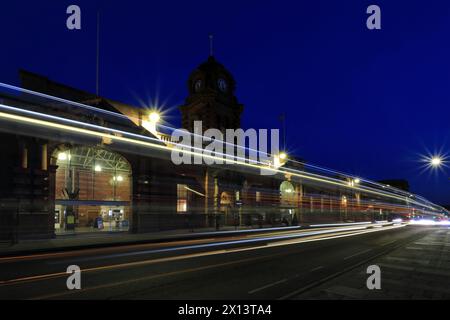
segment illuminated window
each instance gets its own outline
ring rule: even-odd
[[[177,200],[177,212],[187,212],[187,200]]]
[[[188,195],[186,187],[188,187],[184,184],[177,184],[177,212],[187,212],[187,199]]]
[[[288,204],[294,201],[295,199],[295,190],[293,185],[289,181],[285,181],[281,183],[280,188],[281,202],[284,204]]]
[[[256,202],[261,202],[261,192],[260,191],[256,191]]]
[[[342,196],[341,200],[341,204],[345,206],[347,205],[347,197],[346,196]]]

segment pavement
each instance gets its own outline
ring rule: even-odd
[[[235,233],[246,232],[257,232],[278,231],[279,227],[264,226],[263,228],[241,228],[237,230],[235,227],[223,227],[218,231],[214,228],[182,229],[135,234],[124,231],[72,232],[61,233],[57,234],[55,238],[49,239],[19,240],[21,241],[13,245],[9,242],[0,242],[0,257],[22,254],[31,254],[41,252],[72,250],[87,248],[115,246],[128,245],[126,244],[167,241],[186,239],[215,235],[231,235]]]
[[[435,299],[446,299],[450,282],[448,263],[450,259],[449,228],[441,227],[386,225],[373,228],[362,226],[332,227],[317,229],[293,230],[281,230],[269,233],[245,233],[228,237],[213,236],[208,238],[183,240],[161,243],[131,244],[127,246],[89,249],[0,258],[0,299],[178,299],[182,300],[241,299],[245,300],[272,299],[380,299],[388,298]],[[380,266],[382,291],[371,291],[366,286],[366,265],[375,263]],[[81,268],[81,290],[69,290],[65,284],[69,276],[66,271],[71,264]]]
[[[414,241],[407,243],[388,253],[370,261],[338,277],[302,294],[297,295],[294,299],[405,299],[450,299],[450,228],[437,229]],[[376,265],[380,267],[381,275],[381,290],[368,290],[365,282],[368,277],[367,270],[368,265]]]
[[[182,229],[135,234],[125,231],[105,231],[89,232],[83,231],[59,233],[54,239],[26,240],[22,240],[14,245],[8,242],[0,243],[0,257],[15,255],[21,255],[46,252],[53,252],[69,250],[74,250],[115,246],[120,246],[132,244],[149,243],[180,240],[216,236],[231,236],[243,233],[256,233],[277,232],[280,230],[295,230],[303,228],[320,228],[328,224],[322,225],[282,226],[276,226],[266,225],[261,228],[224,226],[218,230],[211,228]],[[351,225],[353,223],[337,223],[342,226]],[[354,223],[358,225],[362,223]]]

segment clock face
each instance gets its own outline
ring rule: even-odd
[[[226,92],[227,90],[227,83],[224,79],[220,78],[219,80],[218,78],[218,85],[219,89],[223,92]]]
[[[197,92],[201,90],[202,86],[203,85],[202,80],[200,80],[200,79],[196,81],[194,85],[194,89],[196,93]]]

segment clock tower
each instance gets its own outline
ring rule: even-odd
[[[220,130],[224,133],[226,129],[233,129],[240,128],[240,119],[243,109],[243,105],[238,102],[234,94],[236,85],[235,81],[231,73],[227,71],[223,65],[217,62],[213,56],[211,55],[206,62],[199,65],[191,74],[187,82],[189,94],[185,101],[184,105],[180,106],[180,110],[182,115],[182,127],[192,132],[194,121],[202,121],[202,126],[204,131],[210,128],[215,128]]]

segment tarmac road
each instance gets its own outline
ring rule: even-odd
[[[369,228],[355,226],[308,230],[281,231],[274,233],[248,235],[247,234],[224,238],[195,239],[174,242],[130,245],[119,247],[82,250],[14,257],[0,258],[1,279],[0,284],[0,299],[215,299],[280,299],[307,298],[307,292],[344,274],[360,273],[363,264],[406,246],[435,232],[440,228],[397,225],[386,225],[382,227]],[[66,272],[68,265],[78,265],[81,269],[81,290],[67,290],[66,281],[69,276]]]

